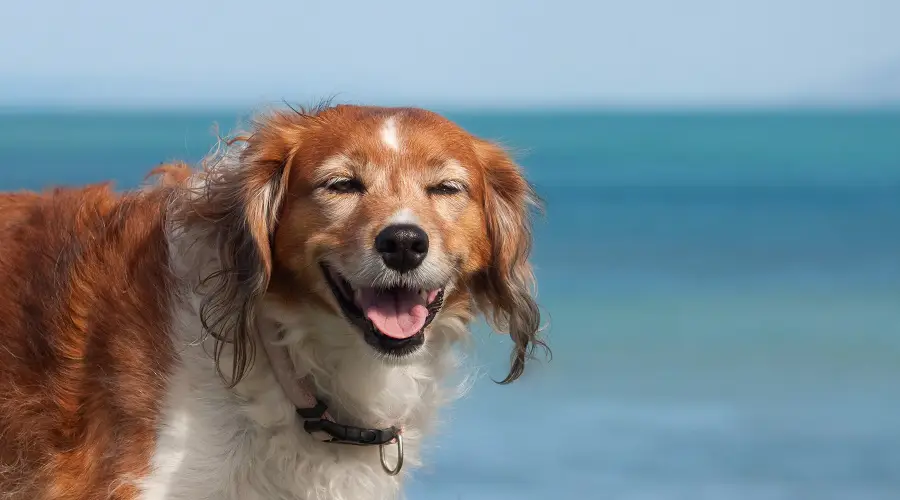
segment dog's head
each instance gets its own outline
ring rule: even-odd
[[[470,318],[475,310],[482,312],[497,331],[511,334],[515,344],[507,383],[519,377],[532,348],[538,344],[539,310],[533,298],[533,273],[528,259],[531,245],[530,211],[537,199],[518,167],[501,147],[473,136],[440,115],[420,109],[338,106],[306,111],[278,111],[259,118],[249,136],[239,138],[238,152],[230,165],[208,167],[202,195],[194,198],[186,223],[204,221],[211,229],[223,265],[201,312],[208,330],[222,340],[235,343],[235,383],[251,362],[256,309],[274,301],[282,307],[309,310],[339,318],[356,339],[395,363],[414,356],[427,342],[432,326],[450,318]]]

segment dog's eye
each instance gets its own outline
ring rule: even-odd
[[[431,186],[427,190],[429,194],[438,195],[453,195],[462,192],[465,188],[461,183],[454,181],[447,181]]]
[[[365,191],[365,187],[360,180],[351,178],[337,178],[329,181],[325,183],[324,187],[328,190],[335,193],[362,193]]]

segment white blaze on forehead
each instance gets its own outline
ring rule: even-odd
[[[414,214],[412,210],[408,208],[402,208],[396,212],[388,219],[388,224],[418,224],[418,217]]]
[[[400,140],[396,120],[394,117],[388,117],[382,125],[380,132],[381,140],[386,147],[394,151],[400,151]]]

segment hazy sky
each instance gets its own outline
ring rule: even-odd
[[[208,104],[286,99],[299,102],[336,94],[340,100],[443,104],[579,103],[633,105],[747,104],[833,98],[857,98],[866,93],[891,92],[900,87],[900,0],[498,0],[210,1],[198,0],[24,0],[6,2],[0,24],[0,103],[139,103]]]

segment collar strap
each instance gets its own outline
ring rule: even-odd
[[[391,476],[396,476],[402,468],[404,459],[403,441],[400,429],[393,427],[385,429],[371,429],[342,425],[333,421],[327,411],[327,405],[319,399],[315,399],[315,406],[307,408],[296,407],[296,411],[299,417],[304,420],[304,430],[315,438],[323,442],[364,446],[378,446],[381,465],[384,472]],[[386,444],[395,444],[397,453],[396,462],[391,467],[385,457],[385,448]]]
[[[323,442],[364,446],[371,445],[383,445],[395,441],[399,433],[399,429],[392,427],[384,429],[375,429],[358,427],[339,424],[329,418],[325,418],[327,414],[327,405],[320,400],[316,400],[316,406],[309,408],[296,408],[297,413],[304,421],[304,428],[309,434]]]

